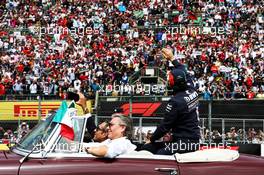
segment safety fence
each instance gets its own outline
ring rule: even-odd
[[[223,142],[227,141],[249,143],[259,143],[264,141],[264,118],[263,107],[264,101],[258,100],[244,100],[230,101],[218,100],[216,101],[201,101],[200,106],[200,126],[202,138],[201,139],[202,142]],[[150,97],[146,96],[137,96],[131,97],[111,97],[100,98],[95,106],[94,114],[96,119],[96,123],[109,118],[114,111],[114,109],[120,110],[128,116],[132,118],[135,128],[135,139],[140,143],[144,142],[155,129],[162,119],[166,105],[170,97],[158,96],[154,96]],[[10,129],[14,132],[24,121],[28,124],[30,129],[42,119],[47,116],[50,111],[57,110],[61,102],[62,101],[9,101],[5,102],[0,102],[0,127],[2,127],[6,130]],[[82,110],[77,105],[78,115],[82,115]],[[92,109],[92,104],[88,106]]]
[[[245,119],[231,118],[227,119],[223,118],[215,118],[211,119],[211,130],[209,127],[209,122],[208,118],[200,118],[201,142],[211,142],[209,143],[218,142],[231,142],[236,143],[240,142],[247,143],[264,143],[264,136],[262,131],[264,131],[264,119]],[[151,135],[158,125],[162,119],[161,117],[133,117],[134,133],[134,138],[137,142],[142,143]],[[103,121],[109,121],[111,118],[108,116],[96,116],[95,119],[96,123],[99,123]]]

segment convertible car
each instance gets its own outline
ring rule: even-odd
[[[4,151],[0,152],[0,175],[70,175],[74,174],[79,175],[101,175],[105,174],[110,175],[122,174],[129,175],[148,175],[152,174],[161,175],[211,175],[237,175],[241,174],[246,175],[263,175],[264,169],[264,159],[260,157],[239,154],[237,151],[221,149],[204,150],[191,153],[177,154],[169,156],[163,155],[154,155],[146,151],[135,151],[126,155],[121,155],[113,159],[101,158],[95,157],[84,152],[82,148],[85,132],[87,116],[80,116],[72,117],[72,121],[74,130],[74,141],[70,142],[60,135],[61,124],[53,122],[53,115],[51,115],[40,123],[22,140],[18,143],[9,151]]]

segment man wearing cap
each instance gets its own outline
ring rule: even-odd
[[[200,134],[200,130],[198,125],[199,121],[198,106],[198,94],[194,88],[191,83],[191,78],[187,74],[182,65],[176,60],[174,60],[172,52],[170,49],[162,49],[162,53],[165,58],[173,63],[175,67],[169,72],[168,79],[168,83],[173,91],[173,95],[169,101],[166,107],[165,111],[164,118],[161,122],[157,127],[155,131],[151,137],[148,145],[142,146],[153,153],[170,155],[176,153],[176,152],[180,153],[191,152],[197,150],[199,145]],[[172,132],[172,142],[164,144],[157,152],[153,152],[153,146],[150,150],[148,148],[154,145],[155,141],[159,140],[162,137],[168,132]]]

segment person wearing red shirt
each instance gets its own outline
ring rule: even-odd
[[[215,76],[218,74],[218,67],[215,65],[214,64],[211,68],[212,75]]]
[[[255,96],[254,92],[251,90],[249,90],[246,95],[247,95],[247,99],[253,99]]]
[[[5,93],[5,87],[1,82],[0,87],[0,96],[5,95],[6,91]]]
[[[88,80],[88,76],[83,73],[79,76],[79,79],[82,81],[87,81]]]
[[[23,73],[24,69],[24,65],[21,63],[17,66],[17,70],[19,73]]]
[[[245,81],[247,88],[250,89],[252,87],[253,83],[253,77],[251,76],[247,76],[244,81]]]
[[[205,53],[203,52],[201,56],[201,61],[206,62],[207,61],[207,57]],[[212,68],[211,69],[212,71]]]

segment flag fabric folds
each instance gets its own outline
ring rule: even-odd
[[[69,108],[66,101],[64,100],[61,105],[54,117],[53,120],[53,122],[60,123],[61,127],[60,133],[62,136],[71,140],[74,140],[74,132],[72,118],[72,117],[77,115],[74,102],[71,102],[69,106]]]

